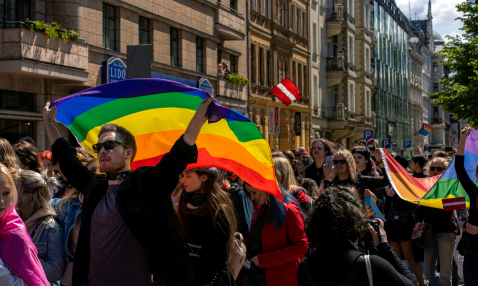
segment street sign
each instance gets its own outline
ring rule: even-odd
[[[382,147],[385,148],[391,148],[392,144],[391,145],[391,140],[389,139],[384,139],[386,140],[382,140]]]
[[[294,128],[295,130],[295,135],[298,136],[302,136],[302,112],[295,112],[294,116],[295,120]]]
[[[279,134],[279,111],[280,111],[278,107],[269,107],[269,112],[268,116],[269,122],[269,134],[272,135]]]
[[[372,135],[373,138],[373,131],[371,130],[364,130],[364,131],[363,135],[364,133],[363,139],[365,140],[370,136]]]
[[[412,141],[404,141],[403,143],[403,147],[406,148],[411,148],[412,147],[411,142]]]
[[[197,83],[199,89],[203,90],[209,93],[210,94],[212,94],[212,86],[208,79],[204,78],[201,78]]]
[[[102,65],[102,83],[106,83],[118,81],[123,80],[125,80],[127,76],[127,68],[124,62],[121,58],[117,57],[110,57],[108,60],[103,62]]]

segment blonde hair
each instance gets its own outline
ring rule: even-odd
[[[334,158],[335,160],[338,155],[342,155],[346,161],[349,173],[349,177],[352,183],[356,184],[357,182],[357,174],[356,165],[353,156],[350,152],[350,151],[343,149],[340,150],[335,153]]]
[[[13,207],[15,207],[18,199],[17,191],[13,177],[8,167],[7,168],[4,164],[0,163],[0,174],[2,174],[8,178],[12,192],[12,199],[13,197],[12,203]]]
[[[448,167],[449,163],[449,162],[446,158],[440,157],[435,157],[437,158],[433,158],[427,165],[425,173],[426,176],[430,177],[434,176],[431,173],[430,167],[433,163],[438,162],[442,163],[445,169]]]
[[[32,201],[28,203],[29,214],[26,214],[19,210],[19,214],[22,219],[27,215],[31,215],[37,211],[41,208],[52,211],[50,213],[55,213],[50,203],[51,198],[50,189],[54,189],[58,186],[58,182],[55,176],[51,177],[47,177],[46,170],[40,174],[31,170],[22,170],[19,175],[17,182],[17,189],[22,192],[22,198],[27,194],[32,194]],[[28,202],[23,201],[23,205]]]
[[[2,138],[0,138],[0,163],[4,164],[4,166],[9,170],[10,176],[14,179],[12,180],[16,181],[18,177],[19,167],[19,160],[14,151],[11,145],[6,139]]]
[[[289,160],[283,157],[274,157],[273,160],[275,171],[275,175],[279,183],[288,191],[290,191],[291,187],[298,187],[297,184],[298,186],[291,164]]]

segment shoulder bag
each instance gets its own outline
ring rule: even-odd
[[[35,233],[32,239],[33,244],[36,246],[38,242],[41,237],[43,232],[50,222],[53,221],[53,217],[51,216],[49,216],[44,220],[42,222]]]
[[[408,217],[409,214],[405,212],[399,211],[394,208],[392,206],[389,211],[386,217],[386,221],[389,225],[390,224],[396,225],[401,227],[405,227]]]

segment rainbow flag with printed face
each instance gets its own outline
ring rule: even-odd
[[[432,129],[432,127],[430,125],[423,123],[422,127],[419,131],[419,133],[425,136],[427,136],[430,132]]]
[[[172,81],[157,79],[131,79],[100,85],[52,102],[57,107],[58,113],[55,119],[71,130],[80,144],[93,155],[92,145],[97,143],[101,126],[108,123],[115,123],[127,129],[136,137],[137,153],[131,168],[135,169],[144,166],[154,166],[168,153],[175,142],[185,131],[199,105],[209,94],[205,91]],[[188,169],[198,167],[217,167],[234,173],[255,188],[274,195],[282,200],[281,194],[276,179],[269,145],[253,122],[242,114],[223,106],[216,99],[208,108],[208,122],[202,128],[196,142],[198,149],[198,163],[188,165]]]
[[[442,199],[452,198],[465,197],[467,207],[469,207],[469,198],[459,181],[456,174],[454,158],[444,173],[440,176],[436,176],[429,178],[415,178],[399,164],[387,153],[385,149],[380,149],[385,168],[386,174],[390,181],[393,188],[399,196],[403,199],[413,203],[420,203],[420,205],[441,209],[443,209]],[[475,175],[475,170],[478,159],[478,131],[472,130],[466,141],[465,148],[465,168],[469,177],[474,181],[476,180]]]

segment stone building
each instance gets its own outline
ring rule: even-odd
[[[319,116],[328,120],[325,128],[322,127],[321,136],[344,145],[350,148],[363,139],[364,130],[375,130],[375,118],[372,109],[373,77],[373,1],[359,0],[338,1],[328,0],[326,4],[326,48],[324,52],[326,56],[325,68],[326,72],[326,91],[321,99]]]
[[[309,0],[250,0],[250,14],[248,18],[249,62],[249,75],[251,83],[249,87],[249,116],[256,124],[273,150],[286,150],[301,147],[309,148],[311,129],[310,123],[311,115],[309,87],[310,81],[309,26]],[[279,83],[287,77],[297,86],[303,98],[294,102],[287,107],[280,100],[269,92],[271,88]],[[270,129],[268,124],[276,124],[269,119],[268,113],[271,107],[279,107],[277,124],[279,128]],[[301,122],[296,121],[296,115],[301,113]]]
[[[231,83],[218,73],[218,63],[228,63],[230,72],[247,77],[247,52],[245,19],[246,11],[246,0],[221,0],[216,3],[200,0],[146,0],[142,1],[94,0],[87,1],[31,0],[10,0],[0,2],[0,108],[0,136],[14,142],[27,135],[35,139],[39,150],[50,148],[46,138],[40,110],[45,101],[60,98],[103,83],[102,63],[112,57],[118,57],[126,63],[127,45],[150,44],[152,51],[152,77],[169,79],[196,86],[200,80],[208,80],[212,86],[212,94],[225,105],[246,114],[247,90],[245,86]],[[27,18],[48,23],[57,22],[63,28],[79,31],[81,41],[64,42],[60,39],[52,40],[43,32],[32,32],[24,27]],[[61,134],[75,141],[64,127]]]
[[[374,3],[374,9],[375,73],[375,83],[376,87],[374,95],[375,99],[375,109],[377,121],[376,139],[380,141],[386,139],[390,139],[392,144],[392,148],[398,148],[403,147],[403,141],[412,139],[411,126],[410,80],[411,74],[410,66],[409,43],[409,38],[402,14],[393,0],[376,0]]]

